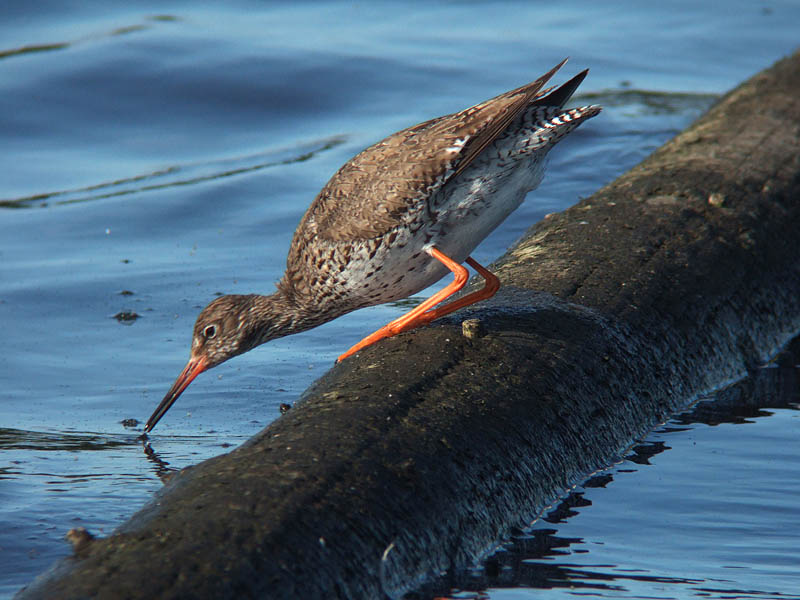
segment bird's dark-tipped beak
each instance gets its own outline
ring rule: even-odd
[[[148,420],[144,428],[145,433],[151,431],[182,393],[195,378],[207,368],[207,360],[204,356],[197,358],[191,358],[184,369]]]

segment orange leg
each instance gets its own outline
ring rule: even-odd
[[[500,287],[499,279],[469,256],[466,261],[471,266],[486,280],[484,287],[461,298],[438,308],[433,308],[463,288],[468,278],[468,270],[433,246],[428,253],[444,264],[454,273],[454,281],[410,311],[365,338],[339,357],[339,361],[380,340],[421,326],[464,307],[493,296]]]

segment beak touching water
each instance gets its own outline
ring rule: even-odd
[[[192,357],[154,412],[148,420],[144,428],[145,433],[151,431],[191,382],[201,373],[207,369],[207,361],[206,357],[202,356],[197,358]]]

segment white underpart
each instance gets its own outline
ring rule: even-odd
[[[460,153],[463,148],[464,144],[466,143],[470,136],[466,136],[468,137],[456,139],[452,146],[446,148],[446,151],[450,153],[456,154]]]
[[[406,298],[428,287],[450,272],[442,263],[427,254],[432,245],[462,264],[478,245],[523,202],[527,194],[538,186],[543,178],[547,154],[557,141],[575,128],[584,119],[597,113],[596,107],[584,107],[564,111],[551,107],[534,109],[522,117],[502,136],[484,150],[464,171],[450,181],[429,200],[430,212],[436,216],[435,224],[420,228],[414,235],[409,229],[399,228],[392,248],[383,245],[371,259],[366,246],[354,252],[347,270],[352,276],[344,273],[344,287],[355,295],[364,291],[359,289],[366,282],[359,275],[375,271],[370,277],[370,295],[359,303],[364,306]],[[460,151],[467,139],[456,141],[447,151]]]

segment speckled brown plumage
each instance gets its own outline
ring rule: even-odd
[[[305,295],[311,293],[307,284],[309,271],[317,269],[318,247],[345,254],[353,241],[381,239],[398,227],[408,226],[409,222],[425,218],[426,209],[436,194],[447,182],[460,173],[502,132],[524,108],[532,105],[542,87],[563,64],[563,62],[536,81],[454,114],[439,117],[400,131],[364,150],[339,169],[319,193],[301,220],[289,250],[286,274],[282,284],[286,291],[293,290]]]
[[[271,339],[305,330],[359,308],[404,298],[421,291],[452,270],[461,283],[449,285],[443,298],[463,286],[466,271],[459,264],[467,261],[487,278],[486,294],[467,299],[474,302],[495,292],[498,280],[468,257],[474,248],[523,201],[526,194],[537,186],[543,174],[545,156],[558,140],[601,110],[596,106],[562,109],[588,72],[583,71],[558,88],[541,89],[566,60],[535,81],[464,110],[409,127],[365,149],[347,163],[325,185],[302,218],[289,249],[286,272],[273,295],[224,296],[212,302],[201,313],[195,325],[190,362],[144,428],[149,431],[197,374]],[[395,321],[349,351],[423,323],[464,305],[464,301],[441,308],[424,307],[398,325]]]

